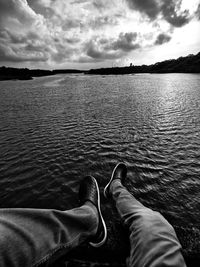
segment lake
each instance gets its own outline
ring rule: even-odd
[[[177,229],[187,229],[197,237],[200,231],[200,74],[148,74],[116,76],[92,76],[79,74],[77,75],[64,75],[36,78],[30,81],[4,81],[0,83],[0,207],[26,207],[68,209],[78,205],[77,193],[80,180],[86,175],[90,174],[97,178],[102,191],[109,178],[113,168],[117,162],[124,162],[128,168],[128,178],[127,182],[132,193],[146,205],[164,214]],[[109,205],[103,197],[104,210],[109,220]],[[193,240],[193,246],[199,247],[199,243]]]

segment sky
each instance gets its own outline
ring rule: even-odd
[[[200,0],[0,0],[0,66],[52,69],[70,68],[85,69],[106,67],[134,65],[151,64],[161,61],[200,52]]]

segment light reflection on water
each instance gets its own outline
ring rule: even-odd
[[[23,207],[58,208],[63,209],[70,208],[78,203],[77,194],[79,181],[84,175],[91,174],[97,178],[102,189],[110,175],[115,164],[119,161],[125,162],[128,167],[128,183],[132,192],[145,204],[164,213],[174,224],[196,227],[200,225],[200,187],[199,173],[200,169],[200,109],[199,105],[200,97],[200,76],[191,74],[155,74],[153,75],[96,76],[73,75],[38,78],[32,81],[12,81],[0,83],[0,171],[1,175],[0,186],[1,207]],[[109,208],[104,199],[105,205],[104,209]]]

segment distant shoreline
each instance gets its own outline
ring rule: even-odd
[[[40,77],[53,75],[60,74],[68,74],[79,73],[95,75],[117,75],[145,73],[200,73],[200,52],[195,55],[189,55],[185,57],[181,57],[177,59],[168,60],[160,62],[150,65],[144,65],[138,66],[130,64],[130,66],[122,67],[103,68],[86,70],[70,69],[43,70],[39,69],[17,68],[4,67],[0,67],[0,81],[11,80],[30,80],[36,77]]]
[[[58,74],[80,73],[83,73],[83,71],[79,70],[74,70],[70,69],[66,70],[46,70],[36,69],[18,68],[0,67],[0,81],[13,80],[31,80],[35,77],[41,77],[50,76]]]

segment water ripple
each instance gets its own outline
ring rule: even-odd
[[[200,95],[199,91],[200,83],[199,75],[185,74],[161,74],[159,75],[111,76],[107,77],[75,75],[39,78],[32,81],[7,82],[0,84],[0,171],[1,175],[0,184],[1,207],[48,207],[66,209],[78,203],[77,196],[79,181],[84,175],[91,174],[97,178],[102,189],[111,173],[113,167],[119,161],[124,161],[128,167],[128,182],[133,193],[147,205],[163,212],[177,227],[188,224],[195,228],[200,224],[199,207],[200,199],[199,190],[200,182],[199,178],[200,168]]]

